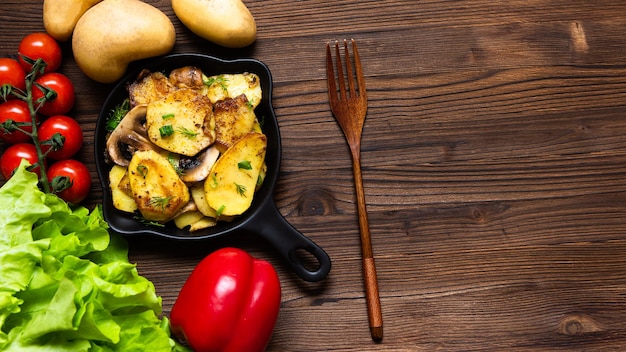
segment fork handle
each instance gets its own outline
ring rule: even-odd
[[[371,335],[373,340],[378,341],[382,340],[383,336],[383,326],[382,315],[376,270],[371,241],[367,211],[361,171],[360,158],[360,154],[358,150],[352,152],[354,179],[355,183],[360,233],[365,294]]]

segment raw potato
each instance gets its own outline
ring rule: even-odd
[[[223,154],[214,165],[204,185],[205,193],[208,204],[220,214],[228,216],[240,215],[250,207],[257,184],[260,171],[263,166],[267,144],[266,135],[252,132],[243,137]],[[249,168],[242,167],[242,163],[249,164]]]
[[[253,43],[256,39],[256,23],[254,18],[244,3],[240,0],[172,0],[172,7],[176,15],[185,26],[197,35],[214,43],[229,48],[239,48],[247,46]]]
[[[72,48],[76,62],[82,71],[90,78],[101,83],[111,83],[116,81],[124,75],[130,62],[138,60],[165,54],[172,50],[175,42],[175,29],[169,18],[162,12],[153,6],[139,0],[104,0],[89,9],[78,21],[74,30],[72,41]]]
[[[85,12],[102,0],[44,0],[43,7],[43,22],[47,33],[58,41],[67,41],[71,36],[78,21]]]
[[[188,187],[179,177],[176,171],[167,159],[157,152],[150,150],[135,152],[129,164],[128,171],[130,184],[134,199],[143,217],[147,220],[164,222],[170,219],[174,216],[189,202],[190,198]]]

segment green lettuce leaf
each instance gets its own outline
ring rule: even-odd
[[[109,232],[99,206],[92,211],[82,207],[72,207],[56,196],[41,192],[37,186],[37,176],[21,166],[12,178],[0,188],[0,203],[12,205],[0,207],[0,340],[0,350],[37,352],[42,351],[156,351],[190,351],[171,338],[168,319],[162,316],[162,300],[156,293],[153,283],[138,273],[136,266],[128,261],[128,247],[126,241],[118,235]]]

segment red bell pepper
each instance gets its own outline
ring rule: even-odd
[[[267,261],[256,259],[243,250],[235,248],[224,248],[214,252],[203,259],[192,272],[180,292],[170,314],[171,332],[178,338],[186,341],[195,352],[245,352],[264,351],[268,344],[277,319],[281,301],[281,290],[279,278],[272,265]]]

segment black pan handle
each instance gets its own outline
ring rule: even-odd
[[[331,261],[329,256],[321,247],[297,230],[284,218],[277,208],[274,202],[270,199],[260,206],[258,211],[245,226],[247,230],[260,235],[268,241],[279,253],[295,273],[305,281],[314,282],[320,281],[326,277],[330,271],[331,267]],[[309,269],[305,264],[306,260],[303,251],[307,252],[318,261],[318,266],[314,269]]]

